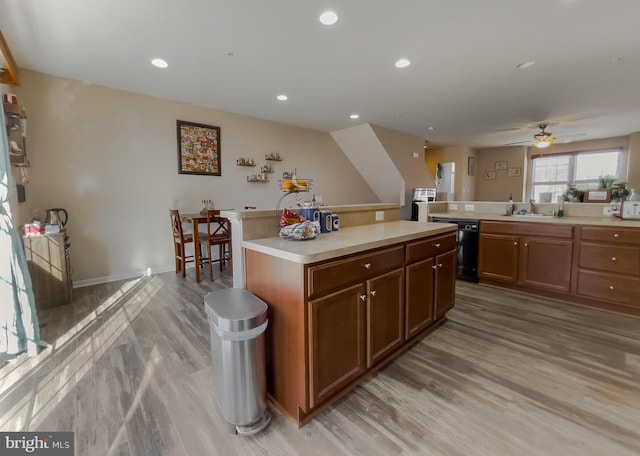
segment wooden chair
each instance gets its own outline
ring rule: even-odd
[[[228,261],[231,266],[232,258],[231,225],[229,220],[219,216],[220,210],[207,210],[207,238],[206,242],[208,255],[206,260],[209,264],[210,280],[213,281],[213,271],[212,264],[218,262],[220,266],[221,271]],[[217,245],[219,249],[218,259],[212,259],[211,246]]]
[[[186,255],[185,250],[186,244],[193,243],[193,233],[185,234],[183,230],[181,218],[178,210],[170,210],[171,225],[172,229],[174,244],[175,256],[176,272],[182,272],[182,277],[186,277],[186,263],[195,262],[194,255]]]

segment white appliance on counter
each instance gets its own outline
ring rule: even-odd
[[[436,188],[414,188],[413,196],[412,201],[412,215],[411,220],[418,221],[419,211],[418,204],[416,203],[423,202],[436,201]]]
[[[620,204],[620,218],[625,219],[640,220],[640,201],[622,201]]]

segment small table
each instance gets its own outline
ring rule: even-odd
[[[195,268],[196,282],[199,283],[200,281],[200,239],[198,229],[198,224],[207,224],[208,220],[207,214],[197,213],[193,214],[181,214],[181,221],[188,223],[192,223],[193,229],[194,255],[195,264]],[[214,210],[214,215],[219,216],[221,210]]]

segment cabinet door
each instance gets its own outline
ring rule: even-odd
[[[547,290],[566,293],[570,292],[573,243],[571,240],[532,237],[521,239],[520,264],[520,284]]]
[[[430,325],[434,319],[433,309],[434,299],[434,274],[435,262],[434,258],[431,258],[406,266],[406,294],[405,337],[408,339]]]
[[[308,302],[310,406],[314,407],[337,392],[346,384],[360,375],[365,371],[365,317],[364,312],[366,297],[363,284],[358,284],[318,299]]]
[[[436,320],[443,317],[447,311],[453,308],[455,300],[455,286],[457,267],[457,251],[454,250],[435,257],[435,282],[434,305],[434,312]]]
[[[489,234],[480,234],[479,259],[479,277],[487,279],[509,282],[517,282],[518,260],[518,246],[519,240],[518,236]]]
[[[400,346],[405,338],[403,330],[404,324],[404,269],[398,269],[367,281],[367,363],[367,367],[370,367]]]

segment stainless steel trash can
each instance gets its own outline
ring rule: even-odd
[[[236,433],[242,435],[255,434],[268,426],[271,417],[267,409],[265,352],[264,333],[268,324],[267,313],[267,304],[247,290],[236,288],[214,290],[205,297],[204,303],[210,327],[211,350],[213,363],[213,376],[215,401],[220,412],[227,421],[235,426]]]

